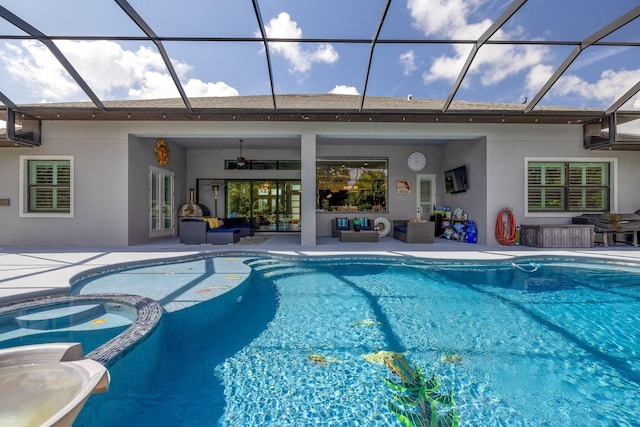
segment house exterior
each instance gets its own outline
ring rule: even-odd
[[[504,207],[512,208],[517,224],[565,224],[582,211],[537,211],[530,209],[532,185],[527,174],[532,163],[593,163],[607,164],[605,190],[607,211],[625,213],[640,209],[640,151],[590,150],[584,148],[584,124],[597,120],[600,112],[556,109],[525,115],[515,106],[491,106],[486,111],[480,106],[459,105],[444,115],[417,100],[380,99],[386,108],[367,108],[365,113],[341,108],[348,96],[298,96],[295,101],[302,104],[274,113],[233,105],[220,109],[201,109],[186,113],[169,108],[139,109],[127,105],[104,115],[89,107],[47,104],[20,107],[41,120],[41,146],[27,147],[7,143],[0,147],[0,246],[134,246],[179,233],[178,207],[189,201],[190,189],[196,190],[197,202],[208,206],[219,217],[229,216],[225,192],[231,180],[299,181],[298,215],[296,219],[302,245],[315,245],[317,237],[331,235],[330,222],[339,212],[323,209],[319,204],[315,176],[319,159],[384,159],[388,162],[385,210],[347,213],[375,218],[404,219],[427,215],[431,212],[417,212],[421,195],[417,190],[418,181],[426,177],[431,186],[428,209],[438,206],[463,209],[478,228],[478,244],[498,244],[494,235],[497,216]],[[30,161],[54,162],[60,160],[69,167],[69,209],[63,212],[30,211]],[[238,155],[239,140],[248,141],[242,157],[258,160],[299,161],[300,168],[281,170],[235,169],[227,167]],[[468,191],[453,194],[445,191],[444,172],[463,165],[467,168]],[[408,168],[407,157],[417,150],[427,157],[426,167],[418,171]],[[160,162],[155,149],[159,138],[166,142],[170,160]],[[154,206],[159,181],[168,185],[161,197],[170,212]],[[215,200],[212,183],[220,184],[220,193]],[[409,191],[400,191],[395,184],[405,182]]]

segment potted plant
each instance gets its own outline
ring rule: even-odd
[[[356,218],[353,221],[354,232],[355,231],[360,231],[361,229],[361,224],[360,219]]]

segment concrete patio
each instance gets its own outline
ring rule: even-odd
[[[361,255],[403,256],[430,259],[461,259],[494,260],[540,255],[558,255],[605,258],[631,262],[640,262],[640,249],[624,244],[608,247],[598,246],[590,248],[552,250],[520,246],[489,246],[464,243],[437,238],[435,244],[408,244],[387,236],[380,238],[379,243],[343,242],[331,237],[319,237],[316,246],[305,247],[300,245],[300,236],[296,234],[274,234],[263,243],[256,245],[181,245],[176,238],[168,238],[149,244],[124,247],[0,247],[0,305],[6,305],[25,299],[68,294],[71,281],[77,274],[112,265],[133,263],[207,253],[238,253],[257,252],[292,256]]]

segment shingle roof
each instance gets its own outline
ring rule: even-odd
[[[248,121],[277,120],[350,121],[411,121],[432,121],[437,117],[440,122],[458,122],[476,118],[481,122],[499,122],[507,118],[512,122],[525,123],[530,122],[555,123],[566,123],[568,119],[580,124],[601,119],[605,112],[596,109],[540,106],[528,113],[524,113],[524,104],[454,101],[446,112],[442,111],[444,100],[386,97],[366,97],[361,109],[361,97],[357,95],[322,94],[313,95],[294,94],[275,96],[275,108],[272,96],[244,96],[191,98],[191,110],[186,107],[180,98],[166,99],[104,101],[105,111],[97,109],[92,102],[73,102],[19,105],[18,110],[42,119],[73,120],[202,120],[225,121],[229,120]]]

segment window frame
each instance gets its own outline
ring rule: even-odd
[[[62,155],[23,155],[19,157],[20,165],[20,170],[19,174],[20,178],[19,186],[20,190],[19,201],[19,216],[26,218],[74,218],[74,212],[75,199],[74,195],[75,191],[74,166],[74,156]],[[29,166],[29,161],[68,161],[70,169],[70,180],[69,189],[70,195],[69,208],[69,212],[35,212],[29,211],[29,175],[31,172]]]
[[[381,156],[371,157],[358,157],[346,156],[336,157],[322,156],[316,158],[316,212],[347,213],[389,213],[389,185],[390,179],[389,166],[390,162],[388,157]],[[339,165],[335,169],[341,173],[336,184],[340,189],[333,189],[322,186],[319,182],[324,175],[320,170],[326,167],[330,168],[332,164]],[[373,183],[370,188],[358,188],[361,179],[366,182],[366,176],[378,171],[384,173],[384,180],[373,180],[377,182],[382,182],[381,187],[373,188]],[[338,199],[342,201],[347,200],[352,202],[348,205],[339,204],[335,205],[329,203],[328,198],[334,201]],[[379,163],[384,163],[384,168],[366,167],[368,163]],[[360,209],[360,207],[370,205],[370,209]],[[340,179],[345,182],[340,183]],[[373,197],[373,201],[369,200]],[[377,199],[377,203],[373,202]]]
[[[605,158],[593,157],[525,157],[523,166],[523,195],[523,209],[525,217],[552,217],[571,218],[585,212],[590,213],[597,213],[592,211],[529,211],[528,199],[529,195],[528,168],[530,162],[554,163],[552,162],[571,163],[609,163],[609,212],[618,212],[618,159],[609,157]]]

